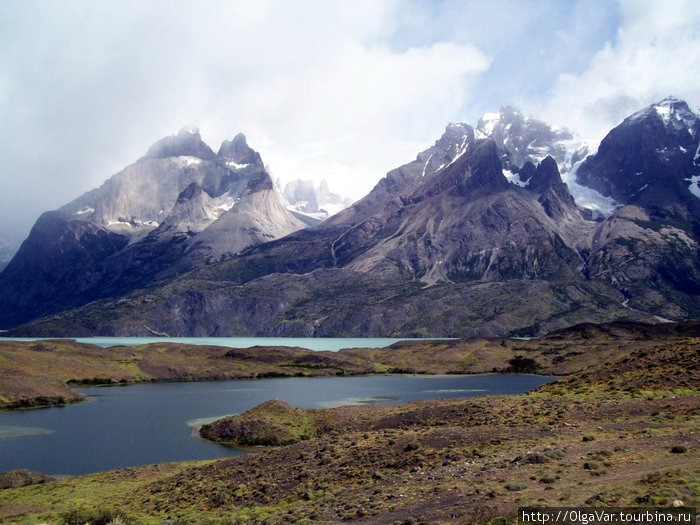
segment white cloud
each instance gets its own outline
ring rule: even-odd
[[[442,130],[469,96],[470,79],[488,68],[488,59],[473,45],[447,42],[392,48],[385,43],[396,25],[398,1],[212,1],[202,5],[189,1],[119,2],[66,1],[53,3],[9,0],[0,7],[7,31],[0,38],[0,119],[0,154],[7,161],[2,178],[3,187],[12,190],[0,197],[0,219],[7,230],[22,215],[26,230],[39,212],[59,206],[91,188],[143,154],[151,143],[189,123],[200,127],[204,140],[216,150],[221,141],[243,131],[280,178],[328,178],[332,189],[360,198],[386,171],[410,159]]]
[[[606,132],[619,123],[629,114],[669,95],[685,98],[691,105],[700,102],[700,84],[696,76],[700,68],[700,7],[693,0],[676,0],[661,2],[653,0],[622,0],[622,22],[614,42],[608,42],[592,59],[587,69],[579,74],[561,74],[553,87],[549,100],[542,104],[533,104],[529,109],[534,113],[569,126],[587,137],[602,139]]]
[[[623,1],[620,6],[606,0],[511,0],[485,1],[357,0],[211,0],[203,4],[188,0],[122,0],[118,2],[6,0],[0,3],[0,150],[4,165],[0,173],[0,232],[24,237],[40,212],[57,207],[87,191],[142,155],[153,142],[189,123],[200,127],[204,140],[216,150],[221,141],[242,131],[279,178],[328,178],[332,190],[360,197],[387,171],[410,160],[439,137],[447,122],[478,119],[479,114],[514,102],[533,114],[591,133],[606,131],[628,113],[669,94],[700,102],[696,74],[699,69],[698,10],[692,1]]]

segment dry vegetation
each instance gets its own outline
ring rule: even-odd
[[[142,523],[323,523],[465,523],[494,521],[514,514],[519,505],[567,506],[700,504],[699,408],[700,404],[700,342],[696,325],[656,327],[617,325],[576,327],[535,341],[480,340],[464,341],[370,351],[372,367],[420,367],[433,371],[441,358],[446,371],[458,365],[476,368],[475,357],[491,348],[504,349],[487,363],[489,367],[504,368],[517,355],[516,366],[537,366],[542,371],[569,375],[525,395],[427,401],[386,407],[347,407],[314,411],[297,409],[280,402],[268,402],[222,425],[230,435],[214,432],[209,437],[235,440],[244,434],[249,443],[269,433],[272,424],[283,445],[256,454],[209,462],[148,466],[77,477],[59,482],[0,490],[0,520],[4,523],[64,523],[72,515],[82,519],[104,512],[120,513],[120,520]],[[350,362],[360,351],[339,352],[338,358]]]

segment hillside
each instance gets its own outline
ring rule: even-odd
[[[585,325],[549,335],[541,341],[514,341],[520,355],[534,360],[546,370],[567,370],[569,375],[524,395],[426,401],[386,407],[344,407],[313,413],[273,401],[240,416],[245,419],[264,413],[282,427],[303,424],[310,417],[323,422],[313,434],[301,433],[290,445],[224,460],[146,466],[83,476],[32,486],[0,490],[0,517],[4,523],[61,523],[68,519],[87,521],[97,516],[120,516],[125,521],[160,525],[166,518],[177,524],[282,523],[462,523],[485,522],[500,517],[512,518],[520,505],[569,506],[698,506],[699,500],[698,440],[700,340],[696,326],[627,324]],[[460,341],[454,345],[499,345],[503,342]],[[407,352],[405,343],[393,352]]]
[[[184,252],[171,247],[155,259],[140,258],[142,243],[133,244],[103,264],[109,278],[90,285],[101,297],[69,287],[76,300],[60,305],[62,291],[53,297],[55,314],[13,328],[12,335],[57,336],[166,334],[172,336],[389,336],[408,337],[540,335],[581,322],[691,320],[700,316],[700,201],[694,177],[699,176],[700,117],[683,102],[669,97],[627,118],[609,133],[592,156],[572,135],[506,108],[474,128],[466,124],[450,124],[434,145],[418,154],[415,160],[389,172],[368,195],[322,224],[274,238],[275,234],[238,252],[218,253],[214,239],[238,238],[246,229],[236,214],[225,215],[197,234]],[[183,211],[207,206],[204,193],[192,190],[182,195]],[[78,259],[68,265],[76,283],[95,276]],[[560,174],[564,172],[578,196],[582,187],[597,198],[579,204]],[[211,257],[197,258],[198,264],[187,263],[200,250],[196,239],[207,240]],[[18,268],[11,264],[0,277],[7,278]],[[64,286],[39,280],[38,288]],[[251,203],[249,219],[253,220],[258,206]],[[14,298],[2,304],[14,312]],[[219,234],[230,227],[239,234]],[[272,187],[268,177],[260,184]]]

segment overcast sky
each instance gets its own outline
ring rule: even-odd
[[[354,198],[362,197],[387,171],[410,160],[436,140],[450,121],[476,124],[481,114],[511,104],[536,117],[575,129],[585,137],[598,139],[628,114],[671,94],[700,105],[700,4],[695,0],[470,0],[278,0],[206,1],[150,0],[3,0],[0,6],[0,237],[16,242],[23,239],[40,213],[71,201],[143,155],[153,142],[190,124],[199,127],[204,140],[216,151],[222,141],[242,131],[278,179],[327,179],[332,190]]]

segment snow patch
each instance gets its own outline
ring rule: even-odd
[[[223,202],[218,204],[214,210],[215,212],[219,211],[219,214],[224,212],[229,211],[239,202],[240,198],[234,198],[230,197]]]
[[[109,221],[107,225],[108,227],[116,225],[123,226],[128,226],[133,227],[133,223],[121,220],[116,220],[118,221]]]
[[[690,182],[688,189],[695,197],[700,198],[700,175],[697,175],[685,180]]]
[[[425,164],[422,171],[422,177],[425,177],[427,167],[434,154],[431,154],[425,163]]]
[[[76,212],[76,215],[81,215],[94,213],[95,211],[95,209],[90,207],[86,207],[86,208],[80,210]]]
[[[440,170],[444,167],[448,167],[458,160],[462,156],[466,153],[469,148],[469,145],[467,141],[467,136],[464,136],[461,144],[457,153],[453,159],[449,163],[441,165],[436,171]]]
[[[490,113],[485,113],[482,117],[479,124],[480,124],[479,128],[486,136],[490,136],[493,132],[496,126],[501,120],[501,114],[498,112],[492,112]]]
[[[526,181],[521,180],[518,173],[515,173],[509,170],[503,170],[503,174],[510,183],[521,187],[525,187],[529,185],[530,178]]]
[[[196,165],[200,164],[202,163],[202,159],[196,157],[190,156],[179,156],[181,157],[177,157],[183,162],[184,162],[185,166]]]
[[[244,164],[239,164],[234,161],[228,161],[227,160],[226,165],[235,169],[242,169],[247,167],[251,164],[248,163]]]
[[[657,114],[661,117],[663,121],[666,127],[670,122],[672,114],[672,110],[669,104],[661,104],[653,106]]]

